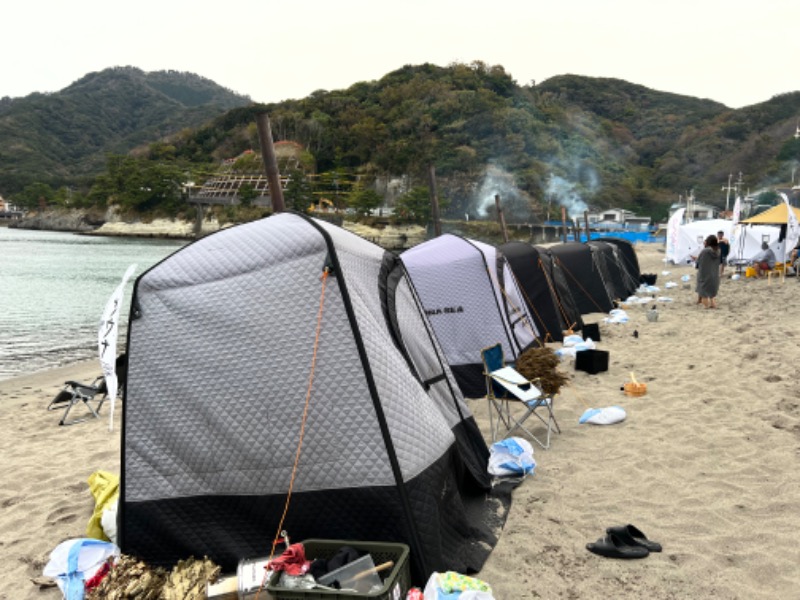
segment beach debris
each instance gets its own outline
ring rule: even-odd
[[[202,560],[197,560],[193,558],[183,561],[179,561],[167,578],[162,591],[162,600],[174,600],[195,599],[202,600],[206,598],[207,583],[216,581],[220,576],[221,568],[206,557]]]
[[[98,585],[86,593],[87,600],[121,600],[126,599],[149,600],[155,600],[159,598],[166,578],[166,571],[162,568],[152,568],[142,561],[129,555],[121,555],[112,569]]]
[[[38,586],[41,589],[45,589],[55,587],[57,586],[57,582],[53,579],[49,577],[43,576],[39,576],[37,577],[31,578],[31,582]]]
[[[545,396],[552,397],[559,393],[562,386],[568,382],[569,378],[558,370],[560,358],[551,347],[541,346],[543,347],[532,347],[524,351],[518,358],[515,366],[516,370],[529,380],[538,380],[537,384]]]
[[[609,323],[624,323],[628,322],[629,318],[626,312],[622,309],[614,309],[609,312],[609,317],[603,318],[604,322]]]
[[[219,578],[221,569],[206,557],[200,561],[192,557],[178,562],[171,572],[159,567],[151,567],[137,558],[122,554],[116,564],[98,586],[86,592],[86,600],[126,600],[130,599],[143,600],[205,600],[208,582],[214,582]]]

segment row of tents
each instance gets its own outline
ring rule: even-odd
[[[452,235],[442,236],[397,255],[332,224],[288,212],[217,232],[182,248],[137,278],[132,296],[127,337],[128,370],[123,417],[118,543],[124,552],[165,567],[189,556],[208,556],[226,570],[234,570],[240,558],[266,555],[279,531],[285,530],[295,542],[310,538],[390,541],[410,544],[413,581],[424,582],[433,571],[478,572],[496,542],[512,497],[509,485],[492,485],[486,470],[489,450],[464,398],[485,395],[479,350],[502,340],[511,361],[527,346],[545,338],[560,339],[565,327],[580,328],[582,314],[610,311],[614,298],[625,298],[639,283],[637,255],[627,242],[573,243],[544,248],[511,242],[498,248]]]
[[[616,300],[627,298],[639,287],[641,276],[635,250],[628,241],[608,238],[585,243],[573,242],[546,247],[511,241],[498,247],[450,234],[445,234],[404,251],[399,257],[409,273],[461,390],[468,397],[480,397],[486,392],[480,350],[501,341],[506,358],[511,361],[536,340],[547,342],[562,340],[564,331],[580,331],[583,327],[582,315],[610,312]]]

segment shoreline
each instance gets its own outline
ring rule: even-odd
[[[669,600],[791,598],[800,587],[800,554],[795,535],[800,526],[797,503],[800,486],[800,407],[793,372],[800,358],[800,316],[784,307],[793,307],[800,280],[722,280],[717,311],[697,307],[693,267],[664,265],[662,251],[652,245],[636,246],[641,272],[657,274],[658,295],[672,298],[658,303],[659,321],[647,321],[648,304],[623,306],[629,317],[628,323],[606,324],[603,313],[585,316],[586,323],[599,323],[601,338],[596,347],[610,352],[609,370],[591,376],[565,361],[560,368],[572,381],[554,401],[554,412],[563,433],[554,433],[549,451],[535,447],[536,470],[516,488],[506,526],[478,577],[491,584],[496,598],[539,599],[600,598]],[[62,597],[57,588],[41,589],[35,584],[51,551],[64,539],[82,536],[94,506],[86,480],[97,469],[120,473],[122,403],[118,403],[114,432],[108,432],[108,404],[99,418],[64,428],[57,425],[61,412],[44,410],[67,378],[90,382],[101,370],[95,359],[0,381],[0,445],[5,467],[0,478],[3,538],[0,555],[7,567],[0,575],[0,598],[51,600]],[[614,560],[591,554],[585,546],[603,536],[606,527],[632,523],[664,547],[643,560]],[[622,406],[628,414],[624,422],[608,426],[579,425],[577,420],[587,407]],[[486,399],[467,400],[488,445],[489,422]],[[627,397],[619,389],[632,373],[649,388],[643,397]],[[693,276],[690,289],[679,285],[682,274]],[[678,288],[664,289],[666,281],[678,282]]]

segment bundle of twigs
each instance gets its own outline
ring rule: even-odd
[[[532,347],[523,352],[518,358],[515,366],[516,370],[529,380],[537,380],[537,385],[546,397],[552,397],[559,393],[561,387],[568,382],[569,378],[558,370],[560,359],[551,348],[544,346]]]

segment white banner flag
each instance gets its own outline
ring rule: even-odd
[[[666,249],[665,254],[666,259],[675,262],[677,261],[676,250],[678,243],[679,231],[686,208],[679,208],[670,218],[667,225]]]
[[[786,205],[787,211],[787,228],[784,249],[784,262],[786,261],[790,254],[797,244],[800,239],[800,226],[793,208],[789,202],[788,196],[784,193],[780,193]]]
[[[113,431],[113,420],[118,388],[118,380],[116,372],[117,345],[119,317],[125,285],[135,270],[136,264],[129,266],[124,275],[121,282],[114,291],[107,302],[101,318],[98,334],[98,348],[100,361],[107,389],[108,397],[110,401],[110,413],[109,430]]]
[[[733,209],[732,214],[732,228],[735,228],[738,224],[740,219],[741,209],[741,197],[737,196]]]
[[[732,217],[731,234],[729,237],[729,242],[733,256],[733,258],[741,260],[742,259],[743,245],[743,239],[740,239],[739,224],[741,213],[741,197],[737,195],[732,212]]]

